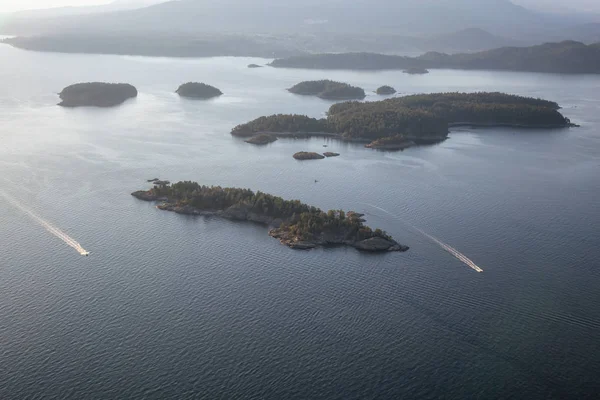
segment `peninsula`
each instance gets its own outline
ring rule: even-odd
[[[352,86],[348,84],[329,80],[321,80],[319,81],[307,81],[301,82],[288,89],[288,91],[295,94],[304,95],[316,96],[323,99],[330,100],[361,100],[365,98],[366,94],[362,88]]]
[[[123,103],[128,99],[137,97],[138,93],[137,89],[133,86],[129,84],[119,83],[115,84],[111,83],[93,82],[87,83],[78,83],[65,88],[58,94],[62,101],[57,105],[65,107],[111,107],[119,105]]]
[[[306,116],[281,114],[261,117],[247,123],[236,126],[232,131],[232,135],[242,137],[250,137],[260,133],[266,133],[279,137],[306,137],[315,136],[334,138],[342,140],[370,143],[381,139],[390,138],[383,141],[372,143],[373,148],[407,147],[410,143],[425,144],[440,142],[446,139],[451,127],[460,126],[538,128],[563,128],[575,125],[560,113],[558,104],[550,101],[495,92],[491,93],[481,92],[477,93],[441,93],[412,95],[371,102],[352,101],[334,104],[330,107],[326,118],[317,119]]]
[[[182,97],[197,99],[208,99],[219,96],[223,94],[220,90],[212,86],[203,83],[193,82],[189,82],[181,85],[175,92]]]
[[[172,184],[155,184],[154,188],[135,192],[131,194],[140,200],[161,202],[157,207],[162,210],[171,211],[181,214],[215,216],[238,221],[251,221],[270,227],[269,235],[280,240],[280,242],[294,249],[310,249],[321,246],[333,246],[337,245],[350,246],[362,251],[371,252],[405,251],[409,248],[400,244],[380,229],[373,230],[363,224],[362,214],[333,210],[325,212],[315,207],[304,204],[297,200],[287,200],[265,193],[236,188],[223,188],[219,186],[205,186],[194,182],[186,181]]]

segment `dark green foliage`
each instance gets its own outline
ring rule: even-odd
[[[334,104],[329,109],[327,119],[318,120],[301,115],[277,115],[261,118],[234,128],[231,134],[241,136],[251,136],[257,132],[329,132],[338,134],[348,139],[367,139],[371,140],[403,134],[413,140],[430,140],[434,138],[441,140],[447,136],[449,124],[462,123],[474,123],[494,125],[520,125],[532,127],[560,127],[569,125],[570,121],[561,114],[557,103],[550,101],[501,93],[446,93],[422,94],[399,97],[373,102],[363,102],[353,101]]]
[[[544,126],[549,125],[566,126],[570,121],[558,112],[559,107],[556,102],[501,93],[483,93],[444,93],[413,95],[373,102],[350,102],[335,104],[330,107],[328,115],[329,124],[335,131],[351,138],[359,137],[373,139],[390,136],[401,133],[416,136],[446,135],[449,123],[457,123],[464,122],[494,124],[508,124],[534,126]]]
[[[153,197],[167,197],[169,202],[180,206],[190,206],[200,210],[225,210],[233,206],[248,207],[250,211],[257,214],[274,218],[279,218],[284,221],[280,229],[287,231],[304,240],[323,234],[343,234],[345,240],[361,240],[373,237],[381,237],[392,240],[387,234],[380,230],[373,231],[368,227],[363,225],[359,215],[338,210],[332,210],[325,212],[317,208],[305,204],[297,200],[288,200],[258,191],[256,193],[248,189],[232,188],[225,188],[218,186],[206,186],[190,181],[184,181],[170,185],[158,186],[148,191]]]
[[[291,93],[303,95],[313,95],[325,99],[339,100],[340,99],[362,99],[366,97],[364,90],[360,88],[349,85],[345,83],[337,82],[329,80],[321,80],[319,81],[307,81],[299,83],[289,89],[288,89]]]
[[[212,86],[203,83],[191,82],[183,84],[177,89],[176,93],[183,97],[202,99],[206,99],[215,97],[219,96],[223,94],[220,90]]]
[[[257,133],[266,132],[282,133],[289,132],[293,133],[298,132],[330,132],[326,119],[316,119],[301,115],[278,114],[271,116],[264,116],[247,123],[236,126],[231,132],[233,136],[248,137],[252,136]]]

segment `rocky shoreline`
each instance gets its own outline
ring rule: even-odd
[[[251,212],[251,205],[234,205],[224,210],[210,209],[200,209],[189,206],[179,206],[168,198],[154,195],[149,191],[137,191],[130,194],[140,200],[151,202],[161,202],[156,207],[161,210],[174,212],[178,214],[198,216],[213,216],[235,221],[244,221],[257,223],[269,227],[269,236],[277,239],[283,244],[293,249],[300,250],[307,250],[319,247],[340,246],[349,246],[361,251],[372,253],[385,252],[405,252],[410,248],[400,244],[392,239],[388,239],[381,237],[374,237],[360,241],[346,240],[344,231],[333,234],[323,233],[311,241],[304,241],[300,240],[281,227],[285,222],[281,219]],[[361,218],[362,214],[349,213],[357,218]]]

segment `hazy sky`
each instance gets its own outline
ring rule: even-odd
[[[113,0],[0,0],[0,11],[11,11],[27,9],[44,8],[67,6],[76,6],[102,4],[110,3]],[[565,7],[582,11],[591,11],[600,12],[600,0],[570,0],[566,1],[562,0],[512,0],[517,4],[539,8],[560,9]]]
[[[0,0],[0,11],[13,11],[26,9],[47,8],[65,6],[72,6],[93,5],[110,3],[113,0]]]

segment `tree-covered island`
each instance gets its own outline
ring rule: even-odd
[[[193,82],[189,82],[181,85],[176,91],[180,96],[195,99],[208,99],[220,96],[223,94],[218,88],[208,85],[204,83]]]
[[[339,210],[332,210],[325,212],[315,207],[307,205],[297,200],[285,200],[280,197],[260,192],[254,192],[248,189],[230,188],[223,188],[219,186],[205,186],[194,182],[186,181],[173,184],[155,184],[154,188],[132,193],[134,197],[146,201],[160,201],[159,209],[190,215],[212,215],[238,221],[253,221],[270,227],[269,235],[280,240],[284,244],[295,249],[309,249],[321,246],[344,245],[368,252],[405,251],[409,248],[399,244],[387,234],[379,229],[373,230],[365,225],[361,214]]]
[[[89,82],[87,83],[79,83],[71,85],[63,89],[59,94],[61,101],[58,105],[65,107],[111,107],[119,105],[123,103],[128,99],[137,97],[138,93],[137,89],[129,84],[119,83]]]
[[[380,87],[376,90],[376,94],[381,95],[391,95],[396,93],[396,89],[388,85],[385,85]]]
[[[303,137],[318,136],[336,138],[341,140],[371,143],[379,139],[390,138],[390,141],[399,141],[397,135],[402,135],[403,140],[421,144],[434,143],[447,139],[450,127],[461,126],[539,128],[560,128],[573,126],[570,121],[559,112],[560,108],[556,102],[495,92],[493,93],[480,92],[478,93],[441,93],[412,95],[371,102],[350,101],[335,104],[330,107],[326,118],[318,119],[300,115],[281,114],[261,117],[247,123],[236,126],[232,131],[232,135],[242,137],[250,137],[260,133],[267,133],[280,137]]]
[[[366,95],[363,89],[358,87],[352,86],[348,84],[329,80],[320,80],[318,81],[307,81],[301,82],[288,89],[289,92],[300,95],[316,96],[323,99],[330,100],[349,100],[356,99],[360,100],[364,99]]]

